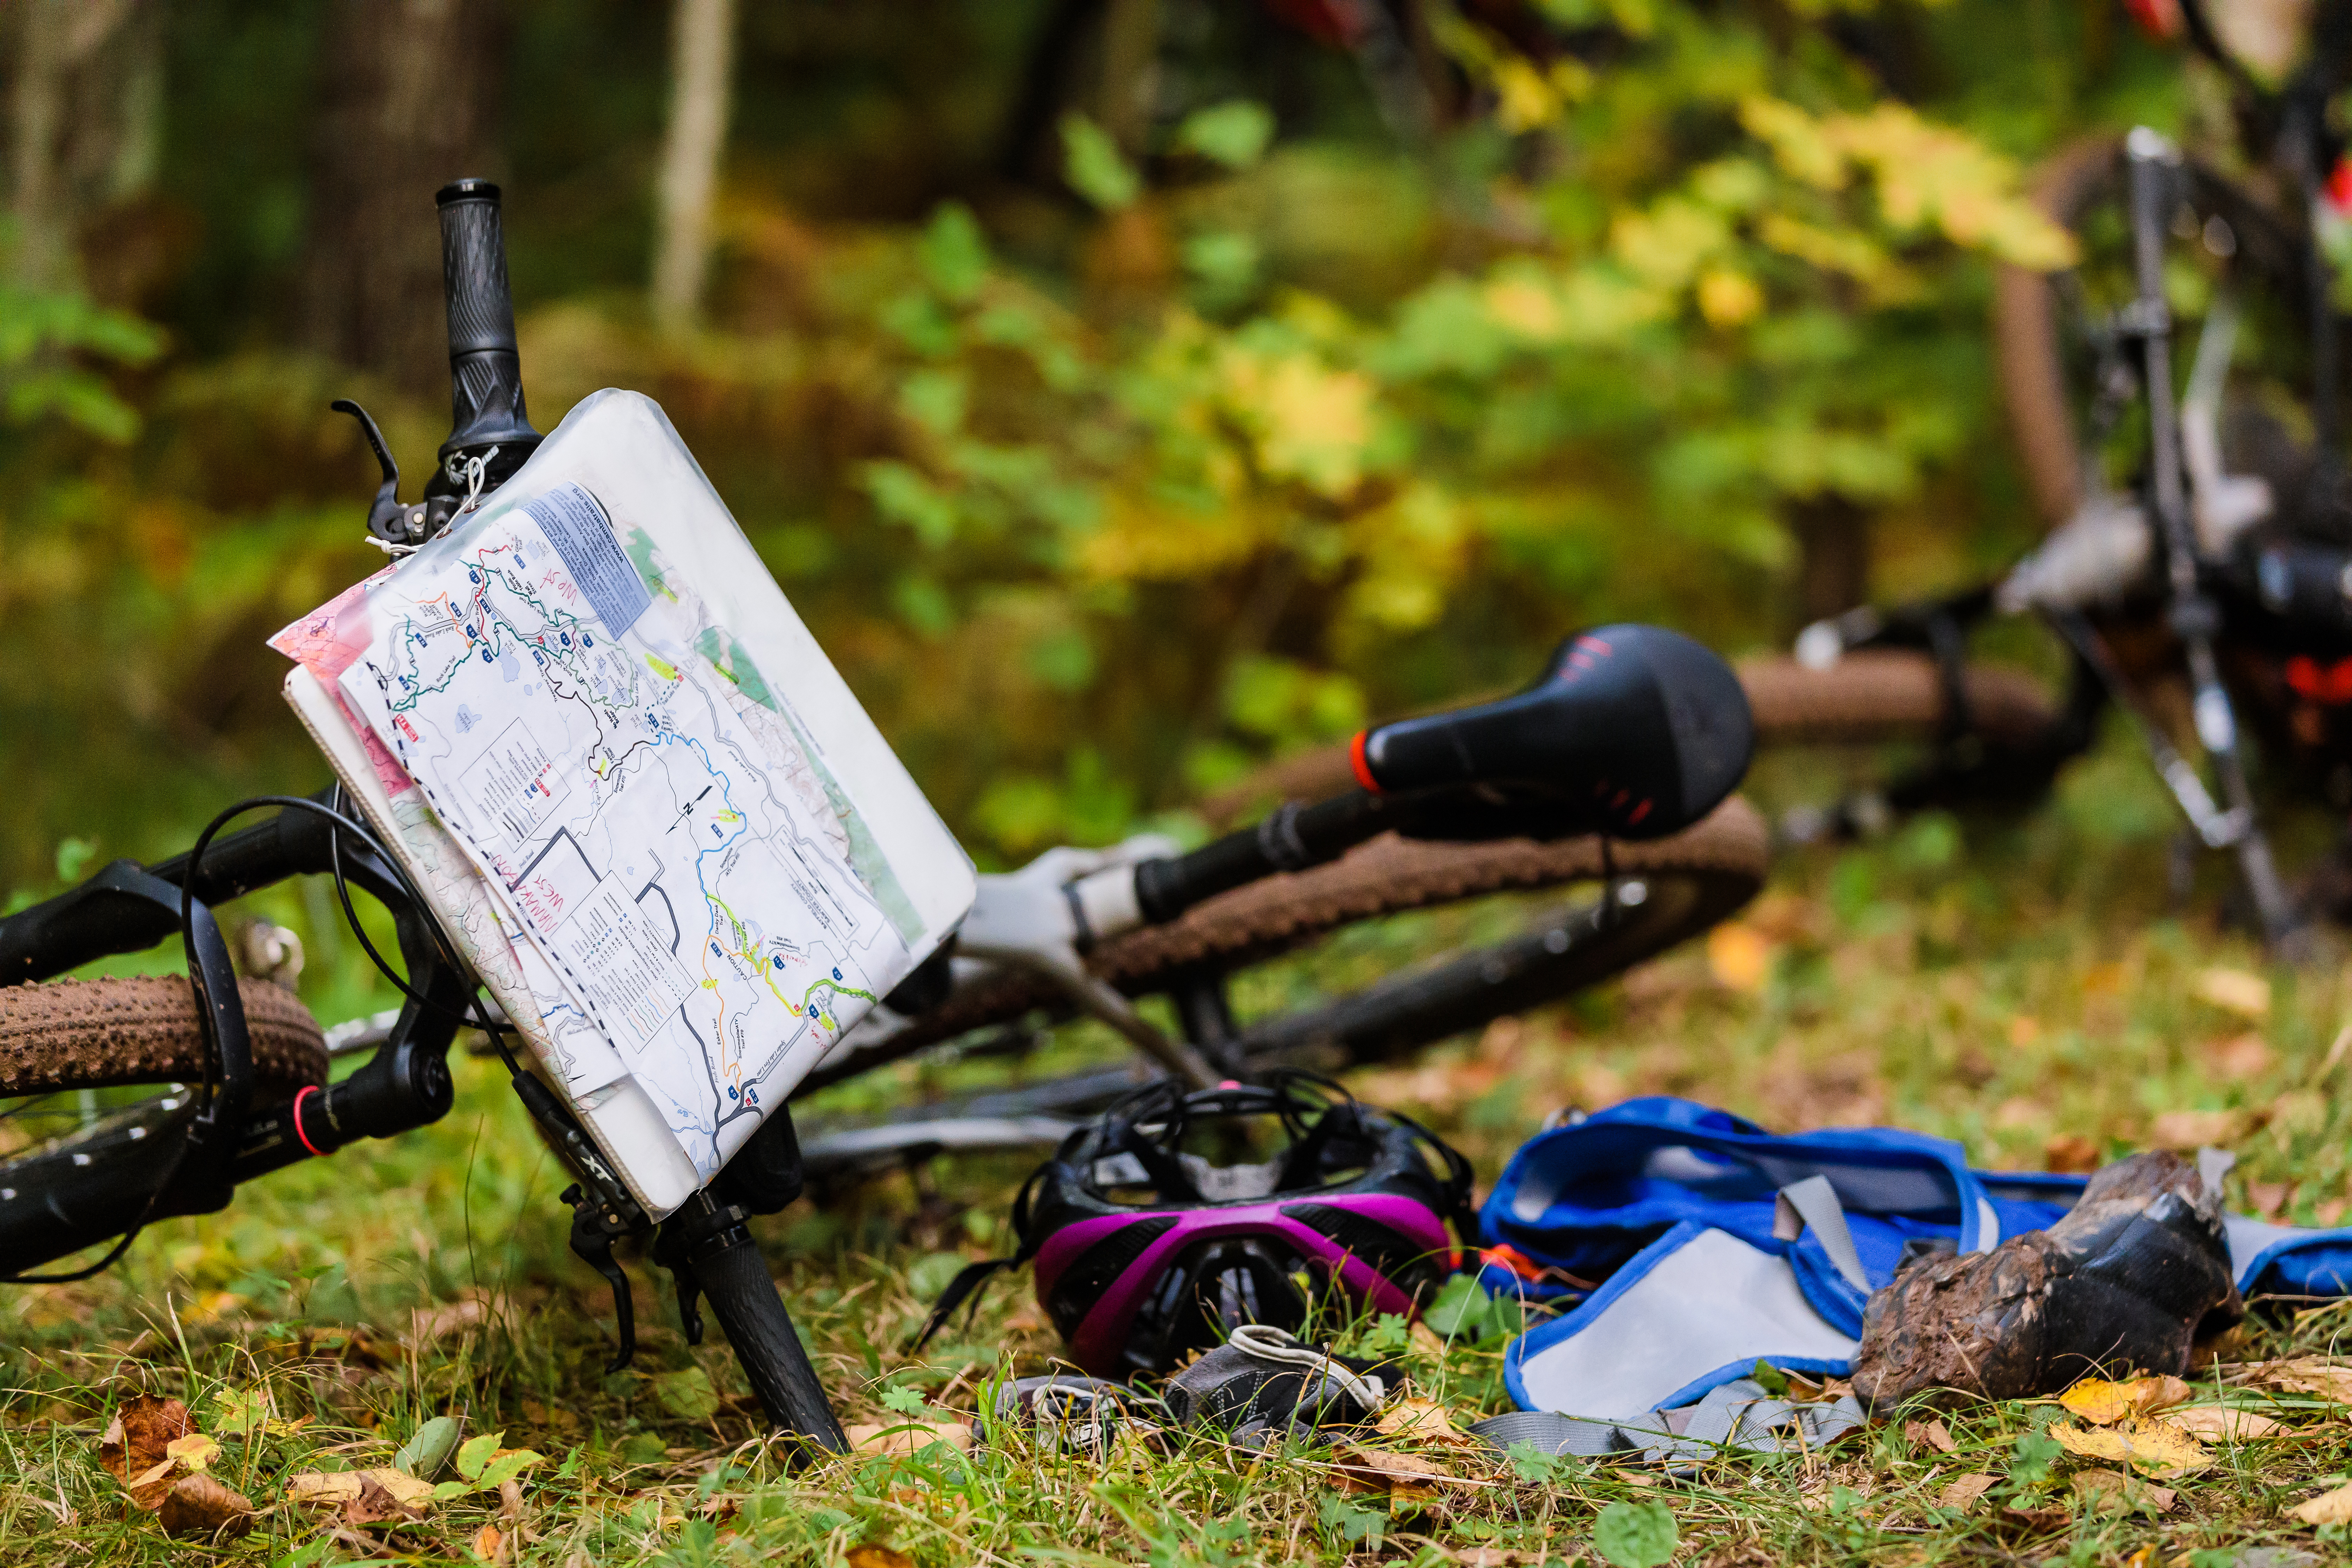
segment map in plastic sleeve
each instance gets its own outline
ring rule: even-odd
[[[764,570],[657,408],[635,395],[606,392],[580,405],[492,501],[376,579],[323,630],[339,653],[331,683],[346,710],[480,877],[480,894],[553,981],[534,1001],[547,1033],[573,1018],[647,1098],[699,1178],[707,1181],[848,1026],[950,932],[971,901],[972,869]]]

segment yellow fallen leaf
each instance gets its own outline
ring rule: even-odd
[[[219,1444],[213,1438],[201,1433],[191,1433],[167,1443],[165,1453],[189,1473],[201,1472],[219,1452]]]
[[[971,1426],[961,1422],[896,1421],[888,1423],[856,1424],[845,1428],[853,1451],[863,1454],[912,1454],[937,1442],[945,1442],[959,1451],[969,1451],[974,1439]]]
[[[1731,990],[1750,993],[1760,992],[1769,977],[1774,951],[1771,943],[1752,927],[1734,921],[1713,928],[1706,937],[1706,954],[1710,972],[1718,984]]]
[[[2289,1429],[2284,1423],[2254,1411],[2221,1406],[2194,1406],[2172,1411],[2166,1419],[2202,1438],[2238,1441],[2258,1440]]]
[[[508,1539],[496,1524],[485,1523],[469,1542],[473,1554],[482,1562],[493,1564],[509,1563],[512,1555]]]
[[[2118,1426],[2086,1429],[2067,1421],[2054,1422],[2047,1435],[2067,1451],[2084,1457],[2128,1463],[2147,1473],[2168,1477],[2186,1474],[2207,1468],[2213,1460],[2194,1435],[2179,1426],[2160,1418],[2136,1418]]]
[[[2243,1018],[2270,1018],[2270,981],[2247,969],[2223,969],[2217,965],[2215,969],[2200,969],[2195,979],[2189,981],[2189,994]]]
[[[1375,1429],[1384,1436],[1435,1441],[1450,1445],[1465,1445],[1475,1442],[1454,1427],[1445,1408],[1436,1401],[1405,1396],[1392,1401],[1381,1410],[1375,1423]]]
[[[2241,969],[2216,966],[2199,971],[2190,986],[2190,995],[2221,1009],[2257,1020],[2267,1018],[2273,1003],[2270,983],[2261,976]]]
[[[852,1549],[846,1553],[850,1568],[913,1568],[913,1559],[905,1553],[886,1546],[862,1545]]]
[[[2307,1500],[2287,1510],[2294,1517],[2312,1526],[2352,1524],[2352,1485],[2346,1485]]]
[[[2117,1382],[2096,1378],[2083,1378],[2058,1396],[2059,1403],[2072,1414],[2097,1425],[2109,1426],[2136,1415],[2147,1415],[2186,1402],[2191,1394],[2188,1384],[2177,1376],[2157,1376]]]

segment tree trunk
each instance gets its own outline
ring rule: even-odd
[[[498,108],[505,73],[507,19],[505,0],[332,0],[323,44],[320,110],[314,122],[310,165],[309,254],[304,282],[303,336],[310,347],[424,395],[447,385],[447,349],[435,191],[458,176],[496,175]]]
[[[1869,515],[1858,503],[1832,491],[1790,503],[1790,524],[1801,550],[1797,599],[1801,624],[1809,624],[1864,604],[1869,595]]]
[[[23,0],[14,6],[0,5],[0,32],[8,58],[9,210],[17,232],[12,270],[20,279],[38,287],[71,288],[80,280],[76,248],[85,224],[106,207],[138,197],[152,184],[161,136],[162,0]]]
[[[675,0],[672,47],[672,94],[658,188],[657,235],[650,304],[656,322],[667,331],[690,328],[700,310],[711,249],[711,209],[730,113],[736,16],[735,0]]]

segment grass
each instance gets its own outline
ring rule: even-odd
[[[2227,1447],[2158,1513],[2148,1491],[2093,1493],[2045,1435],[2052,1404],[1979,1405],[1944,1415],[1950,1453],[1898,1417],[1826,1452],[1727,1458],[1694,1478],[1431,1447],[1443,1485],[1388,1485],[1355,1454],[1126,1437],[1102,1460],[1045,1454],[1001,1427],[977,1450],[859,1457],[787,1477],[760,1442],[744,1384],[723,1347],[686,1345],[652,1269],[637,1259],[638,1363],[608,1374],[613,1311],[599,1282],[563,1250],[562,1177],[484,1062],[461,1060],[459,1108],[434,1130],[271,1177],[220,1215],[156,1226],[109,1278],[0,1296],[0,1564],[478,1560],[480,1550],[529,1563],[924,1563],[1597,1561],[1595,1522],[1613,1504],[1664,1506],[1689,1563],[2006,1562],[2224,1564],[2264,1545],[2345,1556],[2284,1511],[2352,1471],[2352,1426],[2316,1399],[2256,1388],[2243,1366],[2268,1355],[2336,1352],[2348,1317],[2332,1309],[2259,1324],[2200,1374],[2200,1399],[2253,1403],[2294,1428],[2288,1439]],[[2345,1212],[2347,1120],[2336,1041],[2352,1000],[2334,962],[2274,972],[2217,919],[2228,885],[2216,865],[2178,909],[2167,889],[2168,814],[2140,763],[2113,744],[2072,772],[2054,802],[2021,823],[1920,819],[1874,847],[1793,856],[1736,929],[1587,997],[1357,1079],[1359,1093],[1430,1114],[1488,1176],[1547,1112],[1647,1092],[1687,1093],[1786,1130],[1830,1122],[1896,1122],[1962,1139],[1980,1163],[2024,1167],[2109,1157],[2163,1135],[2219,1134],[2238,1152],[2232,1205],[2311,1225]],[[901,1350],[948,1271],[1007,1246],[1004,1215],[1020,1163],[976,1162],[872,1184],[822,1213],[804,1203],[760,1226],[781,1281],[845,1420],[966,1419],[997,1377],[1045,1367],[1057,1347],[1021,1281],[998,1285],[973,1327],[915,1362]],[[141,1389],[180,1396],[224,1445],[212,1469],[264,1510],[252,1534],[219,1547],[171,1541],[99,1465],[98,1439],[119,1400]],[[506,1493],[455,1486],[424,1522],[335,1533],[329,1513],[283,1500],[294,1473],[381,1465],[431,1415],[542,1455]],[[1402,921],[1247,981],[1245,1006],[1364,974],[1498,916],[1490,910]],[[1417,1334],[1405,1352],[1417,1387],[1466,1421],[1499,1408],[1499,1333],[1446,1343]],[[842,1090],[842,1102],[882,1100],[1004,1066],[926,1064]],[[2216,1005],[2215,967],[2267,980],[2267,1013]],[[1750,788],[1769,803],[1801,794],[1820,763],[1765,768]],[[1974,1508],[1937,1506],[1953,1479],[1992,1478]],[[2316,818],[2286,824],[2289,862],[2325,839]],[[260,1398],[268,1417],[241,1436],[226,1431]]]

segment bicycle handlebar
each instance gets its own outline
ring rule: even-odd
[[[500,188],[483,179],[459,179],[442,188],[436,196],[440,218],[452,385],[452,432],[439,451],[440,466],[426,489],[427,496],[464,494],[464,460],[478,456],[485,460],[484,489],[493,489],[509,478],[542,438],[528,420],[503,242]]]

